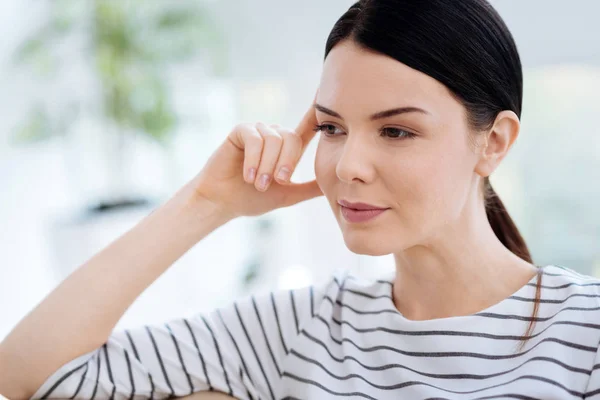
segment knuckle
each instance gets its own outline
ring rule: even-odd
[[[254,126],[259,132],[263,133],[267,133],[271,131],[272,129],[270,126],[264,123],[259,121],[254,124]]]
[[[248,143],[255,146],[259,146],[262,147],[264,143],[264,140],[262,136],[253,134],[248,137]]]
[[[246,127],[243,132],[244,132],[243,136],[245,141],[250,145],[262,145],[264,141],[263,137],[258,133],[255,129]]]
[[[236,124],[232,130],[235,131],[242,131],[248,128],[250,124],[243,122],[240,123]]]
[[[268,135],[264,135],[264,138],[265,144],[269,144],[275,146],[281,146],[283,142],[283,138],[280,135],[276,134],[266,134]]]

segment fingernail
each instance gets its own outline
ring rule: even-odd
[[[254,181],[256,177],[256,169],[251,167],[248,173],[248,178],[250,181]]]
[[[260,188],[264,190],[265,189],[266,189],[269,183],[270,179],[269,175],[267,174],[262,174],[260,178],[259,185]]]
[[[281,167],[279,171],[277,177],[277,179],[284,181],[287,181],[289,178],[290,172],[288,168],[284,167]]]

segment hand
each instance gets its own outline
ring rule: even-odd
[[[220,146],[211,156],[202,170],[190,183],[196,198],[210,201],[229,219],[241,216],[256,216],[275,209],[288,206],[319,196],[323,194],[315,181],[298,184],[290,182],[290,178],[307,146],[316,134],[314,127],[317,123],[314,107],[314,101],[294,132],[277,125],[267,125],[263,123],[237,125]]]

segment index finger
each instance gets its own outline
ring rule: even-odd
[[[314,128],[318,123],[316,116],[316,111],[314,107],[318,93],[318,88],[311,105],[296,128],[296,134],[302,138],[304,148],[307,145],[317,133]]]

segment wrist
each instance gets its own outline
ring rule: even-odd
[[[182,188],[169,200],[165,206],[171,208],[178,215],[180,220],[188,225],[191,230],[201,237],[200,239],[207,234],[235,218],[233,215],[229,215],[221,205],[205,196],[202,192],[192,185],[188,184]]]

